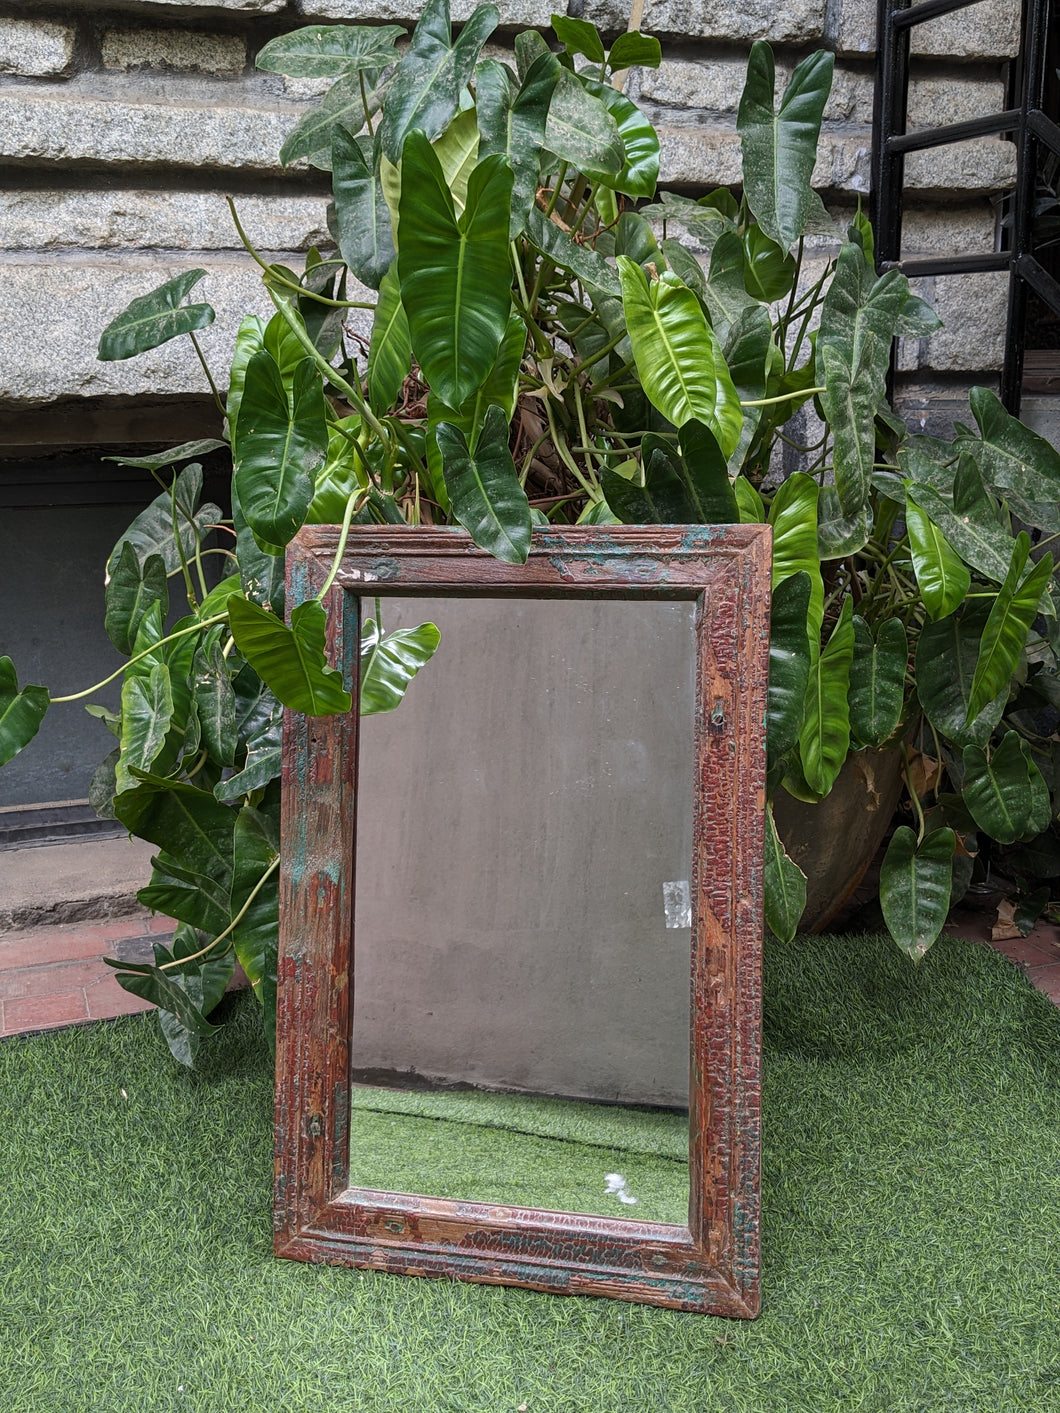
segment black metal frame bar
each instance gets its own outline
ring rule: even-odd
[[[1023,373],[1024,337],[1028,297],[1031,290],[1054,312],[1060,316],[1060,284],[1035,258],[1033,230],[1034,191],[1040,145],[1060,155],[1060,128],[1044,111],[1049,0],[1023,0],[1021,43],[1010,104],[1005,111],[960,123],[907,132],[910,36],[914,25],[963,9],[982,0],[926,0],[911,6],[908,0],[878,0],[872,177],[872,206],[878,270],[897,269],[910,276],[1010,271],[1001,396],[1009,410],[1018,414]],[[1017,173],[1011,238],[1007,249],[998,252],[903,260],[901,256],[905,153],[1005,132],[1013,133],[1017,152]]]

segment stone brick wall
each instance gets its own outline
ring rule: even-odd
[[[300,265],[299,253],[325,238],[325,181],[310,169],[280,170],[278,147],[320,87],[254,71],[254,54],[267,40],[301,23],[369,19],[410,22],[416,13],[406,0],[22,0],[0,0],[0,453],[179,438],[204,430],[210,418],[201,369],[183,341],[128,363],[102,364],[94,360],[99,331],[131,298],[181,270],[197,265],[209,272],[201,290],[217,309],[218,321],[202,338],[207,356],[222,377],[240,314],[271,311],[255,267],[236,239],[224,196],[234,196],[247,231],[268,257]],[[628,89],[660,129],[663,183],[694,194],[740,177],[735,117],[747,47],[757,37],[770,38],[785,69],[816,46],[834,48],[839,62],[815,179],[833,212],[842,217],[868,189],[876,0],[649,0],[642,27],[663,39],[664,65],[657,71],[631,74]],[[1019,0],[985,0],[972,9],[925,25],[917,33],[911,103],[913,124],[951,121],[1003,107],[1004,61],[1018,49]],[[993,249],[996,218],[989,198],[1012,182],[1015,150],[1001,139],[986,138],[910,158],[905,253]],[[947,325],[942,334],[903,349],[902,369],[928,382],[992,370],[1000,363],[1005,291],[1003,275],[924,283]],[[521,26],[546,27],[553,6],[545,0],[499,0],[503,24],[494,46],[502,50]],[[626,27],[626,0],[572,0],[571,8],[612,33]],[[458,0],[453,18],[466,17],[473,0]]]

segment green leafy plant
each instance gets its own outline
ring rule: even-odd
[[[264,46],[261,68],[334,79],[329,93],[290,133],[281,155],[331,172],[333,252],[309,251],[302,273],[263,260],[231,208],[277,313],[242,320],[228,382],[222,438],[135,461],[158,478],[162,491],[123,535],[108,564],[107,633],[126,657],[120,714],[93,708],[118,738],[91,785],[95,803],[160,850],[141,900],[179,920],[177,935],[150,966],[119,968],[122,985],[157,1002],[173,1053],[190,1063],[237,958],[271,1016],[275,971],[279,739],[281,706],[312,714],[347,711],[350,697],[325,656],[325,591],[284,618],[283,548],[305,523],[354,523],[461,524],[479,546],[511,564],[525,561],[535,524],[768,522],[775,538],[768,723],[769,787],[815,803],[828,795],[850,754],[896,744],[905,753],[909,822],[896,829],[883,864],[880,895],[891,935],[915,959],[933,942],[983,840],[1011,868],[1060,876],[1053,798],[1057,789],[1058,630],[1052,558],[1012,521],[1057,536],[1060,456],[980,388],[952,442],[909,432],[885,401],[886,376],[893,337],[930,335],[939,322],[899,272],[874,273],[872,231],[860,213],[843,236],[809,185],[833,66],[830,54],[804,59],[779,97],[769,45],[754,44],[738,118],[744,190],[691,198],[656,191],[660,146],[651,125],[622,91],[622,70],[661,62],[657,40],[629,32],[608,49],[589,22],[554,16],[558,51],[532,30],[517,36],[514,67],[480,55],[499,14],[481,4],[453,40],[446,0],[430,0],[406,49],[397,53],[398,27],[310,26]],[[127,357],[208,324],[210,306],[184,302],[203,272],[193,270],[135,301],[102,335],[100,358]],[[439,643],[433,624],[387,636],[377,609],[362,638],[362,711],[392,710]],[[786,852],[768,810],[765,917],[779,936],[792,937],[804,907],[806,880]],[[50,702],[44,687],[19,688],[11,662],[0,659],[0,762],[29,742]],[[232,515],[202,501],[201,455],[227,446],[232,454]],[[813,238],[828,238],[839,253],[807,274]],[[373,310],[370,338],[347,328],[351,310]],[[798,443],[791,418],[805,407],[818,431]],[[170,582],[178,583],[185,615],[168,623]],[[802,464],[785,476],[778,453],[786,446]],[[211,583],[206,556],[220,555],[222,579]]]

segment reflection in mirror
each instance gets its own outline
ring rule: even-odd
[[[693,601],[382,599],[386,631],[431,620],[441,628],[441,647],[392,715],[362,717],[359,753],[352,1025],[351,1186],[676,1224],[688,1223],[689,930],[695,645]],[[375,601],[364,599],[363,616],[375,615]]]

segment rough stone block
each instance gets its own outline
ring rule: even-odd
[[[76,31],[70,26],[40,20],[21,20],[2,18],[0,22],[0,72],[29,77],[52,77],[64,75],[72,66]]]
[[[106,31],[102,41],[102,60],[105,68],[118,70],[157,69],[206,73],[229,78],[242,72],[246,63],[246,42],[242,37],[176,30],[124,29]]]
[[[98,90],[67,85],[60,89],[41,90],[20,86],[0,91],[0,159],[35,165],[89,162],[120,165],[139,164],[166,167],[233,169],[273,173],[280,171],[279,148],[301,112],[295,104],[266,105],[260,93],[235,82],[212,96],[192,91],[184,102],[173,94],[178,85],[171,83],[164,101],[149,101],[123,93],[109,99]]]
[[[206,254],[181,259],[128,256],[120,263],[106,258],[30,258],[0,262],[0,300],[8,313],[0,325],[0,405],[28,408],[70,398],[154,397],[206,392],[203,374],[189,340],[180,338],[136,358],[118,362],[98,362],[95,355],[101,331],[131,300],[189,268],[205,267],[209,275],[193,291],[193,300],[211,303],[217,314],[216,322],[198,336],[216,380],[225,387],[238,324],[245,313],[271,315],[274,311],[255,265],[246,256]],[[363,311],[350,310],[349,325],[367,336],[370,327]],[[372,294],[354,283],[349,297],[368,299]]]
[[[921,343],[918,367],[939,372],[955,372],[999,369],[1003,363],[1008,285],[1007,271],[958,276],[940,276],[917,283],[917,291],[932,304],[944,325],[941,331]]]
[[[0,249],[30,251],[77,249],[114,249],[233,250],[240,247],[227,203],[219,192],[115,191],[44,191],[28,189],[0,192]],[[273,196],[240,196],[236,203],[241,222],[255,247],[266,252],[307,250],[311,245],[331,245],[325,217],[325,197],[280,194]]]
[[[209,0],[208,9],[224,11],[250,16],[277,13],[287,8],[288,0]],[[137,8],[144,10],[157,10],[162,12],[161,17],[180,10],[189,11],[202,10],[208,6],[189,3],[189,0],[138,0]],[[64,8],[71,10],[84,10],[97,11],[101,8],[100,0],[64,0]]]
[[[912,54],[950,59],[994,59],[1010,57],[1019,51],[1021,0],[979,0],[978,4],[914,27],[911,42]],[[876,5],[870,0],[841,0],[841,10],[835,36],[838,53],[873,53],[876,45]]]
[[[501,27],[549,27],[551,15],[557,8],[550,0],[498,0]],[[342,21],[365,22],[368,18],[363,0],[298,0],[299,13],[316,21]],[[392,23],[407,23],[411,29],[423,7],[417,0],[374,0],[369,9],[371,20]],[[454,23],[464,22],[476,7],[478,0],[452,0],[451,12]]]
[[[1003,191],[1014,186],[1016,175],[1016,146],[996,138],[980,138],[908,154],[905,163],[905,187],[906,191],[937,192],[947,195],[955,191]]]

